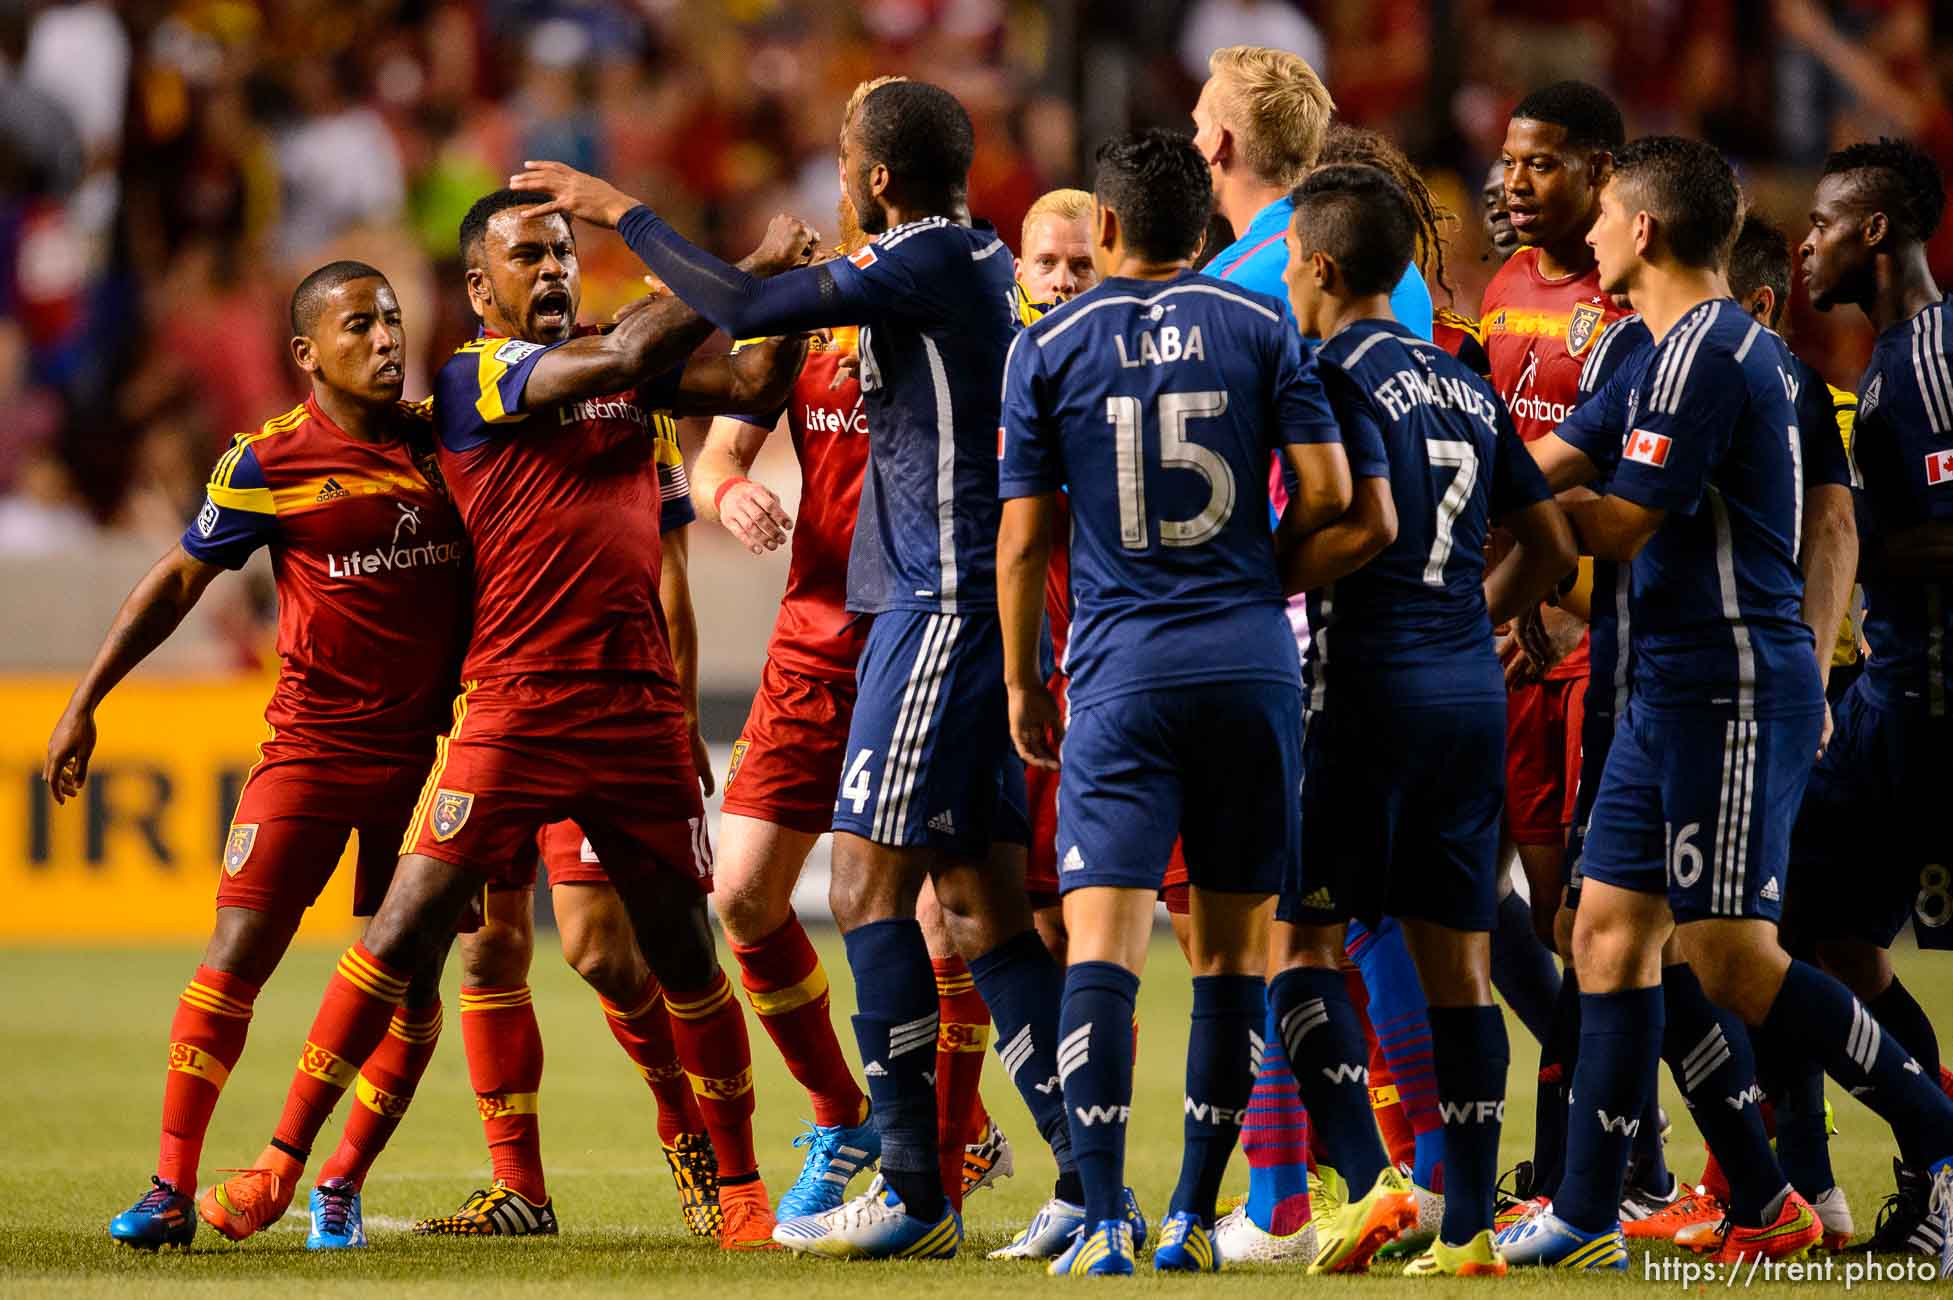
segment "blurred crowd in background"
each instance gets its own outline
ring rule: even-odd
[[[1920,0],[1142,0],[47,0],[0,1],[0,555],[73,547],[112,529],[167,545],[194,511],[207,466],[231,435],[290,407],[304,391],[286,353],[285,296],[302,273],[330,258],[355,255],[386,270],[403,300],[413,354],[408,394],[423,394],[435,361],[472,331],[453,246],[460,214],[525,158],[558,158],[608,176],[723,253],[743,254],[775,211],[792,210],[832,230],[839,106],[858,79],[898,71],[947,85],[970,107],[979,134],[970,205],[1014,242],[1023,211],[1046,188],[1089,183],[1091,144],[1127,124],[1185,125],[1212,48],[1242,42],[1294,49],[1322,70],[1343,118],[1387,132],[1407,149],[1460,219],[1451,233],[1455,307],[1473,316],[1490,267],[1479,213],[1511,105],[1528,89],[1563,76],[1596,81],[1619,98],[1633,134],[1662,129],[1704,136],[1731,156],[1757,204],[1800,240],[1811,169],[1835,142],[1883,133],[1913,136],[1953,170],[1953,112],[1942,90],[1953,7]],[[1860,321],[1815,317],[1798,304],[1796,342],[1832,381],[1851,386],[1868,347]],[[640,268],[616,239],[585,240],[585,318],[602,317],[637,292]],[[1941,238],[1939,274],[1953,283],[1953,244]]]

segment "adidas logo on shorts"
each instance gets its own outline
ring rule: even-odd
[[[864,1075],[871,1078],[876,1077],[886,1077],[887,1071],[880,1061],[876,1060],[869,1063],[864,1069]]]
[[[1068,872],[1082,871],[1085,867],[1078,847],[1074,845],[1066,853],[1061,864],[1061,869]]]
[[[931,818],[927,824],[930,830],[946,834],[955,834],[955,829],[952,815],[949,810],[944,810]]]
[[[1777,902],[1780,898],[1780,891],[1777,879],[1773,876],[1765,884],[1759,894],[1760,900]]]
[[[1333,899],[1326,887],[1319,887],[1305,896],[1301,901],[1304,907],[1320,910],[1329,910],[1333,908]]]

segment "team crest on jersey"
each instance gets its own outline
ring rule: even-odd
[[[1569,318],[1566,334],[1566,349],[1570,356],[1579,356],[1590,346],[1600,332],[1605,313],[1602,307],[1593,303],[1580,303],[1575,306]]]
[[[244,867],[252,851],[259,828],[259,824],[234,824],[230,829],[227,839],[224,856],[224,866],[227,874],[234,876]]]
[[[475,798],[473,793],[437,788],[430,814],[430,820],[436,842],[444,842],[450,839],[462,829],[470,815]]]
[[[724,789],[730,790],[739,770],[744,757],[749,749],[749,742],[743,738],[733,744],[724,783]]]

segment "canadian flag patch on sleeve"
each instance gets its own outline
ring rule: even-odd
[[[1928,485],[1939,485],[1953,481],[1953,452],[1937,452],[1928,454],[1924,458],[1925,475]]]
[[[1665,464],[1671,447],[1671,439],[1666,436],[1635,429],[1631,435],[1624,449],[1624,458],[1659,468]]]

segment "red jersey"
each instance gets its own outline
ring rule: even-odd
[[[1485,351],[1479,322],[1448,308],[1437,308],[1434,313],[1432,340],[1483,378],[1490,379],[1490,365]]]
[[[1601,290],[1597,265],[1576,276],[1549,278],[1539,273],[1537,248],[1521,248],[1495,275],[1484,296],[1480,326],[1494,386],[1509,407],[1518,434],[1527,442],[1554,431],[1578,402],[1578,382],[1586,354],[1609,322],[1629,312]],[[1588,650],[1584,637],[1579,647],[1548,672],[1548,679],[1584,678],[1588,672]]]
[[[850,373],[839,386],[832,385],[838,366],[856,354],[857,328],[834,329],[831,340],[813,339],[785,411],[803,480],[799,511],[791,537],[790,565],[785,591],[768,648],[768,658],[789,671],[822,679],[851,681],[866,637],[866,623],[845,610],[848,567],[869,443],[866,413],[857,379]]]
[[[465,534],[441,482],[425,407],[399,406],[397,436],[381,444],[349,438],[309,397],[305,403],[236,439],[210,475],[205,504],[182,538],[183,549],[198,559],[236,570],[260,546],[270,547],[278,600],[280,674],[265,715],[277,742],[295,741],[305,753],[353,752],[393,760],[425,758],[447,722],[466,634],[469,569]]]
[[[474,628],[462,675],[470,680],[525,673],[628,672],[676,680],[657,589],[661,565],[658,418],[670,408],[683,367],[631,389],[533,411],[523,398],[526,384],[540,358],[556,346],[485,335],[458,348],[435,378],[434,418],[440,462],[475,554]]]

